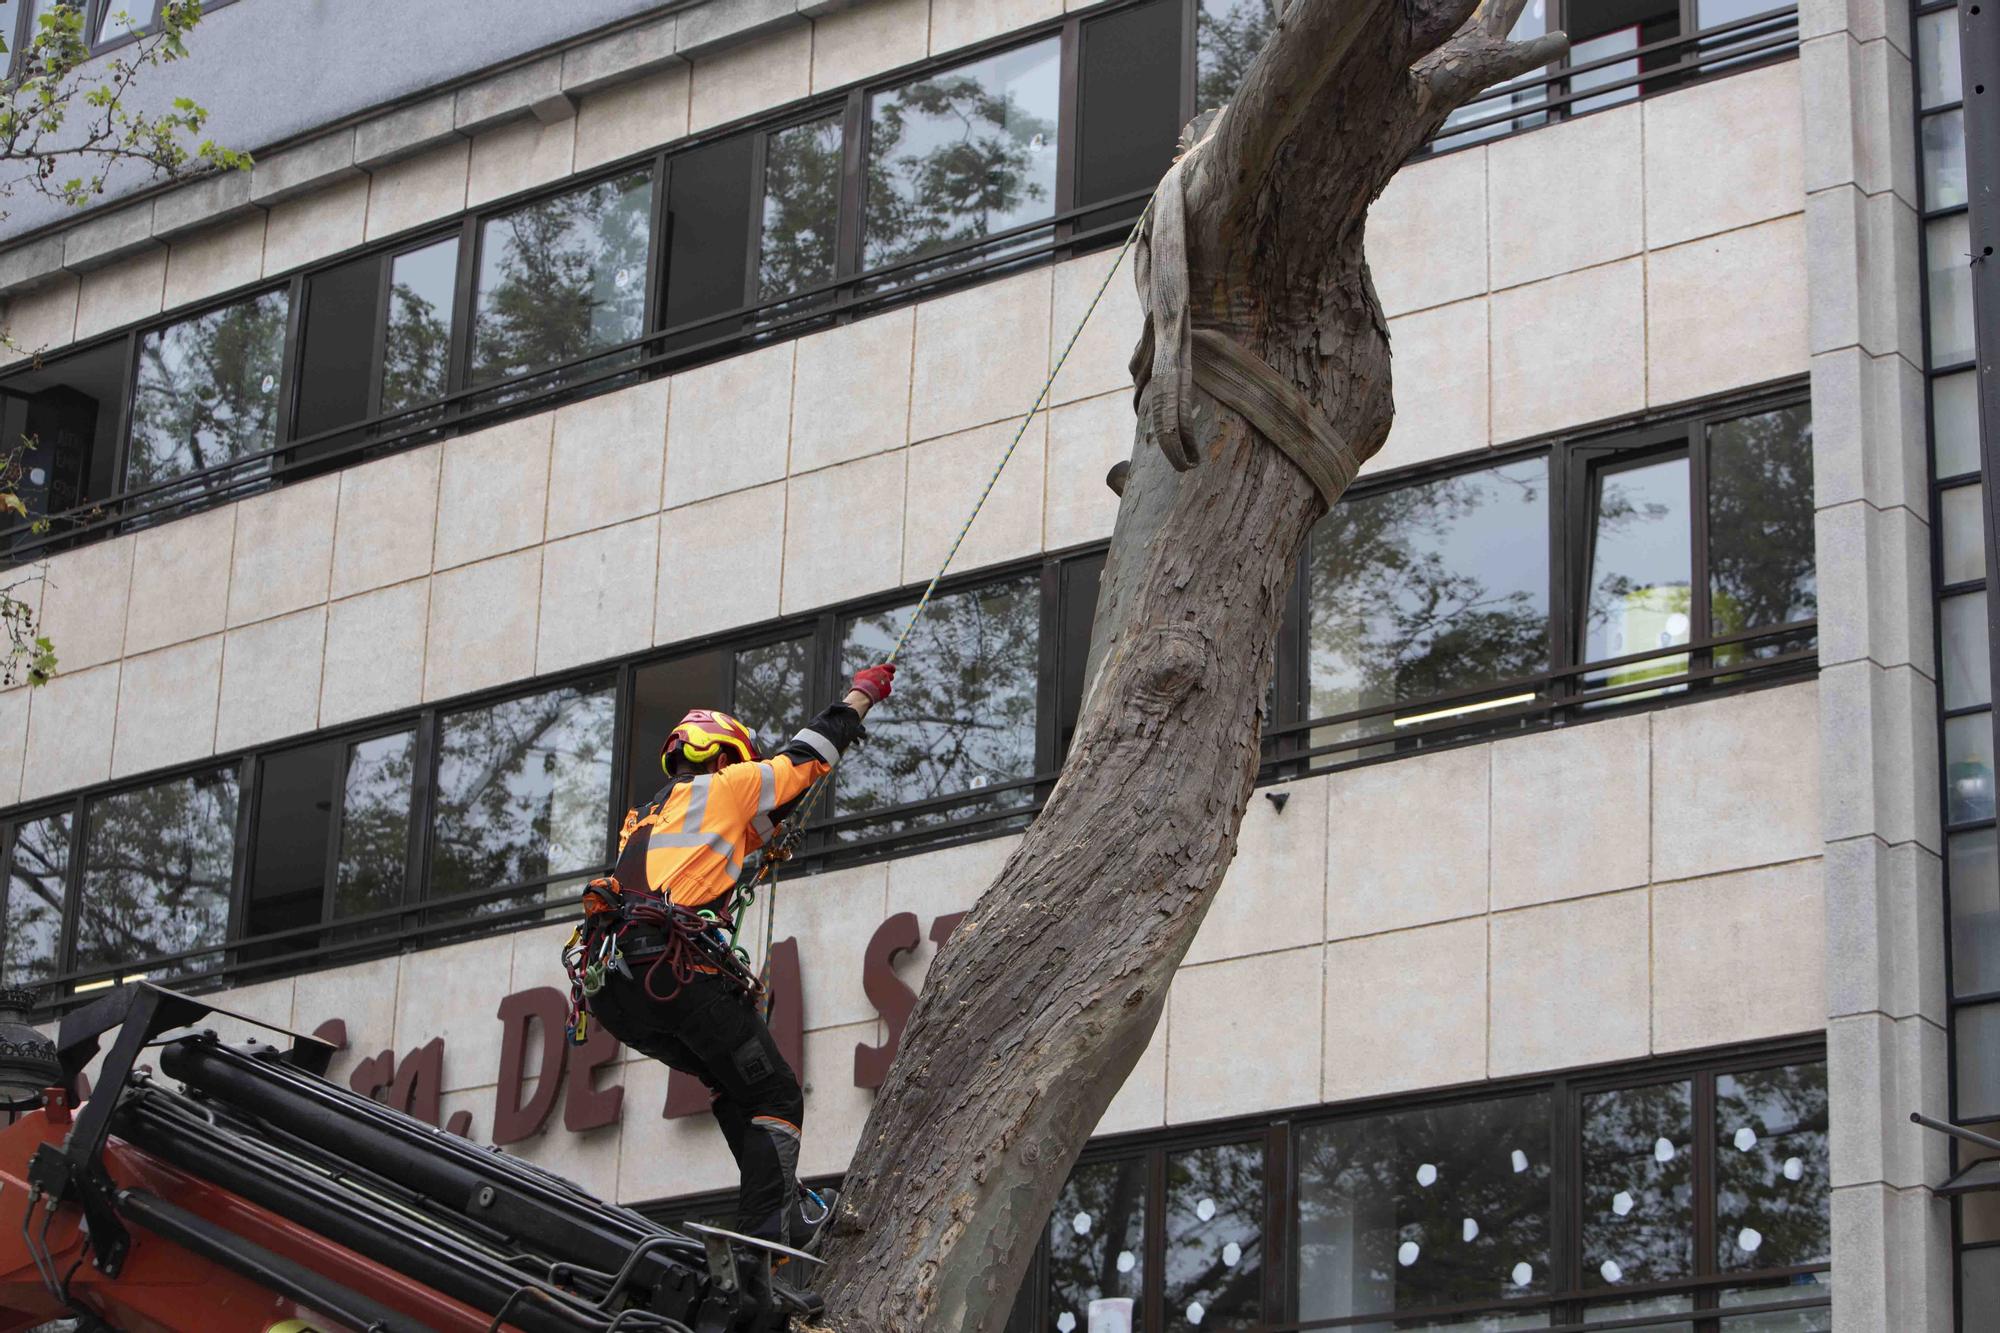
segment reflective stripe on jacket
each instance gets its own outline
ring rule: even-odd
[[[801,797],[861,731],[859,717],[843,704],[829,708],[771,759],[756,763],[735,763],[715,773],[676,779],[643,808],[629,811],[620,835],[620,851],[614,875],[624,892],[653,892],[689,908],[701,908],[733,889],[746,856],[771,838],[786,806]]]

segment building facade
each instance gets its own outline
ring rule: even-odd
[[[335,1078],[667,1218],[719,1209],[735,1173],[698,1088],[606,1041],[562,1042],[564,921],[686,707],[724,705],[776,738],[893,642],[1003,449],[1026,432],[904,656],[903,680],[742,937],[778,982],[774,1024],[808,1087],[804,1171],[830,1180],[845,1168],[927,966],[1035,817],[1075,728],[1097,579],[1119,503],[1102,478],[1131,449],[1136,296],[1118,250],[1189,114],[1226,101],[1273,20],[1259,0],[708,0],[371,6],[224,0],[139,96],[195,95],[255,168],[182,185],[123,178],[80,214],[15,199],[0,229],[0,418],[41,524],[0,535],[61,666],[48,686],[0,691],[0,982],[42,986],[56,1008],[135,975],[212,991],[223,1008],[336,1040]],[[1532,0],[1522,31],[1568,30],[1571,58],[1465,108],[1374,204],[1367,243],[1395,354],[1395,429],[1302,558],[1267,708],[1262,773],[1226,883],[1179,972],[1158,1031],[1070,1178],[1014,1312],[1014,1328],[1076,1330],[1092,1296],[1135,1296],[1144,1328],[1972,1330],[2000,1327],[2000,1206],[1976,1149],[1908,1121],[2000,1122],[2000,860],[1995,856],[1990,529],[1977,364],[1984,296],[1979,21],[1945,3]],[[85,21],[107,54],[147,37],[142,0],[93,0]],[[17,51],[49,0],[0,6]]]

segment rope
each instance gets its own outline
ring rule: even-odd
[[[1154,206],[1150,200],[1131,229],[1050,370],[1026,415],[984,484],[936,572],[932,575],[885,661],[893,665],[900,656],[986,502],[1036,415],[1043,410],[1056,380],[1124,260],[1143,231]],[[739,921],[752,905],[757,888],[768,880],[771,886],[770,901],[764,917],[759,966],[759,977],[767,980],[775,918],[776,865],[786,857],[766,854],[750,884],[738,891],[734,914]],[[786,855],[802,835],[823,791],[829,784],[841,760],[839,755],[828,771],[810,787],[781,845]]]

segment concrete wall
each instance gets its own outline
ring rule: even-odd
[[[1287,785],[1284,809],[1253,799],[1236,861],[1176,980],[1158,1034],[1098,1129],[1116,1133],[1816,1031],[1824,1014],[1823,900],[1816,774],[1798,759],[1816,746],[1819,688],[1809,683],[1409,759]],[[499,998],[520,988],[564,984],[557,954],[569,928],[561,925],[248,987],[220,997],[227,1008],[308,1031],[331,1016],[346,1019],[351,1043],[332,1071],[343,1079],[357,1057],[446,1037],[444,1111],[469,1110],[477,1140],[491,1134],[501,1034]],[[808,1173],[840,1171],[851,1154],[874,1094],[852,1086],[853,1048],[885,1036],[860,982],[867,939],[890,913],[914,911],[926,935],[935,916],[970,907],[1017,841],[1003,839],[785,882],[779,892],[775,935],[800,939],[805,993]],[[707,1117],[663,1121],[664,1071],[637,1057],[598,1081],[626,1088],[620,1124],[578,1136],[561,1129],[559,1108],[544,1135],[511,1148],[629,1203],[733,1186],[735,1168]],[[1252,986],[1278,1021],[1245,1023],[1235,999]],[[928,939],[897,971],[914,988],[936,952]]]

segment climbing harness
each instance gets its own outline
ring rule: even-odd
[[[732,909],[690,909],[651,892],[626,894],[614,878],[593,879],[582,893],[585,915],[564,947],[563,960],[571,985],[566,1034],[571,1044],[580,1045],[589,1040],[589,998],[599,993],[613,972],[640,983],[648,997],[658,1002],[671,999],[700,973],[719,974],[756,998],[763,995],[763,982],[750,966],[748,955],[735,943],[737,930]],[[656,985],[662,967],[674,985],[663,993]],[[632,962],[646,964],[643,976],[635,976]]]

